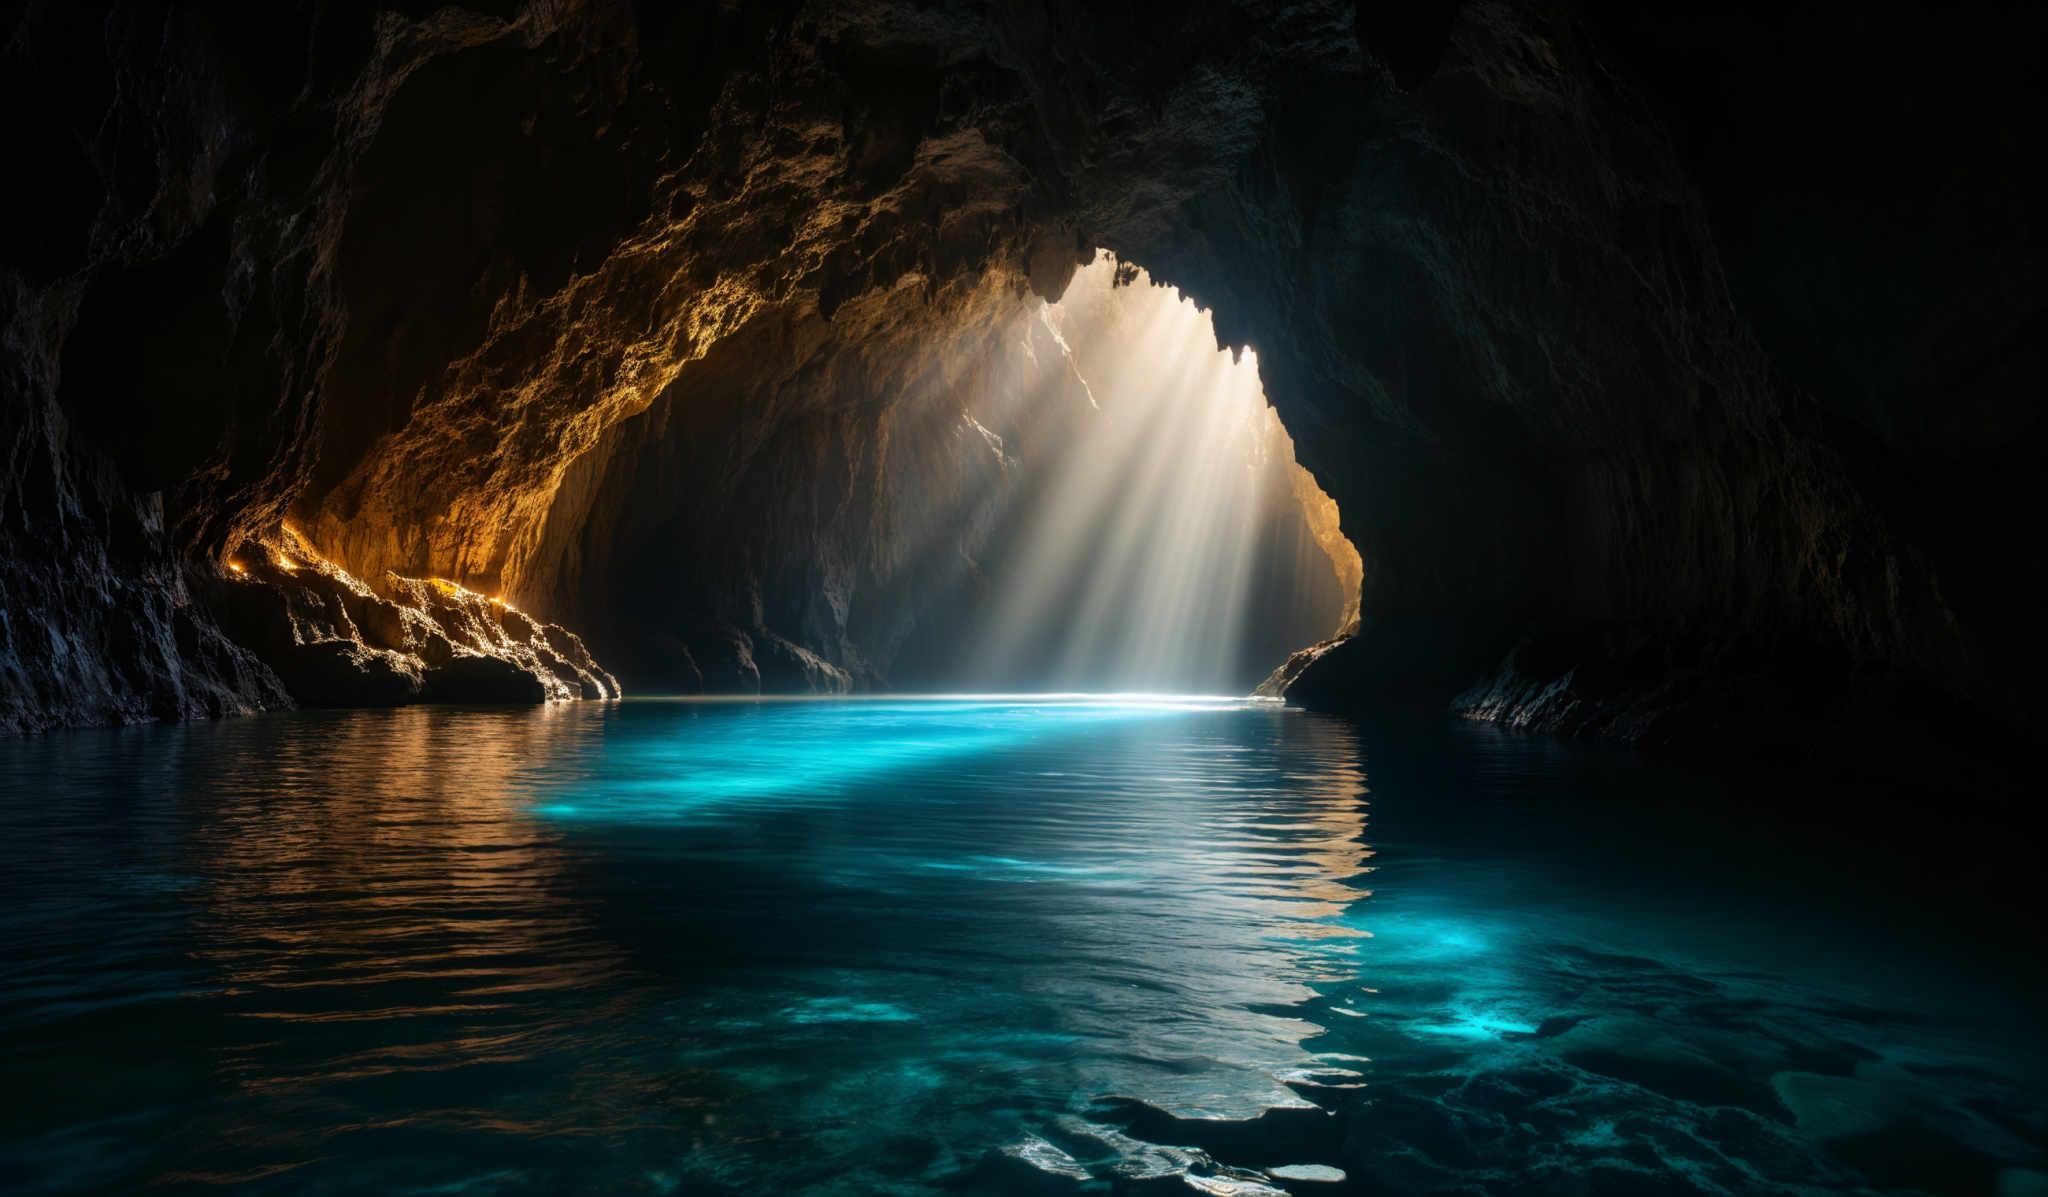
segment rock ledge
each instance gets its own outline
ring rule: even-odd
[[[386,571],[373,588],[319,555],[303,537],[287,527],[244,544],[230,556],[215,598],[227,632],[275,670],[294,700],[312,706],[398,705],[413,702],[532,703],[621,697],[619,683],[591,655],[578,635],[519,611],[501,600],[442,579],[410,578]]]

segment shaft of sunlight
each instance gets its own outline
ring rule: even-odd
[[[1273,485],[1275,444],[1289,457],[1277,469],[1295,468],[1263,394],[1255,357],[1218,348],[1209,314],[1171,287],[1155,285],[1142,273],[1118,286],[1116,260],[1105,254],[1079,272],[1060,301],[1046,307],[1041,317],[1087,390],[1090,407],[1055,465],[1042,499],[1022,514],[1013,556],[980,634],[970,677],[985,681],[1026,678],[1051,686],[1167,691],[1228,690],[1244,683],[1243,642],[1250,584],[1273,504],[1299,502],[1288,487]],[[1256,662],[1260,674],[1277,662]]]

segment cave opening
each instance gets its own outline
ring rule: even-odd
[[[1210,313],[1141,268],[1101,250],[1056,300],[1037,303],[1022,340],[1025,385],[987,387],[963,395],[959,418],[965,440],[982,442],[999,469],[1000,496],[986,543],[971,564],[974,585],[949,634],[916,640],[891,672],[899,684],[973,689],[1247,693],[1295,651],[1338,634],[1357,619],[1362,563],[1338,525],[1338,508],[1294,457],[1293,443],[1263,393],[1255,351],[1219,346]]]
[[[1363,561],[1342,530],[1338,505],[1295,458],[1294,444],[1264,392],[1255,349],[1222,344],[1210,311],[1125,258],[1097,249],[1057,289],[1038,294],[999,270],[936,302],[912,286],[851,301],[826,317],[757,322],[681,371],[644,411],[622,420],[565,469],[527,550],[496,575],[451,575],[581,631],[630,693],[1061,692],[1250,693],[1300,650],[1341,635],[1359,616]]]

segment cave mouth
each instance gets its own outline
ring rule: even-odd
[[[927,638],[892,671],[900,685],[1016,690],[1247,693],[1295,651],[1339,633],[1357,619],[1363,563],[1340,529],[1338,507],[1295,459],[1293,442],[1265,395],[1254,350],[1221,347],[1209,311],[1136,265],[1099,250],[1056,300],[1036,304],[1025,363],[1037,373],[1037,385],[987,387],[966,397],[960,417],[970,439],[979,439],[1004,474],[1001,510],[976,562],[976,600],[950,635]]]
[[[994,269],[937,303],[913,287],[851,301],[833,313],[761,314],[675,374],[643,409],[616,420],[586,444],[539,453],[521,477],[456,486],[448,453],[377,455],[334,493],[312,493],[246,556],[322,561],[320,570],[225,577],[234,635],[278,668],[298,701],[339,702],[355,674],[392,702],[490,692],[555,694],[1088,692],[1245,695],[1358,622],[1363,567],[1333,500],[1296,459],[1294,442],[1266,398],[1255,350],[1221,344],[1211,312],[1131,262],[1099,249],[1077,264],[1053,299]],[[454,675],[495,668],[502,686]],[[444,412],[407,434],[425,444]]]
[[[1248,695],[1300,650],[1338,636],[1358,618],[1363,568],[1332,499],[1295,459],[1294,444],[1265,395],[1253,347],[1223,347],[1209,311],[1128,260],[1098,249],[1076,263],[1061,287],[1032,290],[1015,273],[993,268],[935,300],[915,286],[855,299],[831,313],[758,318],[682,369],[645,410],[621,420],[563,470],[524,558],[503,576],[463,573],[461,545],[423,572],[498,594],[580,633],[630,694],[1135,692]]]

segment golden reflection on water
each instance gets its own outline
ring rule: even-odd
[[[1294,931],[1306,938],[1368,938],[1370,933],[1334,921],[1357,902],[1371,895],[1357,883],[1371,872],[1374,851],[1366,841],[1368,806],[1366,778],[1356,739],[1349,729],[1332,721],[1312,717],[1305,720],[1304,734],[1320,767],[1313,773],[1288,775],[1302,813],[1297,822],[1272,828],[1289,836],[1291,850],[1301,860],[1290,879],[1293,897],[1308,904],[1295,911]]]
[[[1371,894],[1357,883],[1370,872],[1374,851],[1365,840],[1368,810],[1366,777],[1354,735],[1341,724],[1313,716],[1292,715],[1302,758],[1315,764],[1313,770],[1285,773],[1269,804],[1234,808],[1210,828],[1210,843],[1216,853],[1227,853],[1239,875],[1233,890],[1238,897],[1256,899],[1288,936],[1309,939],[1369,938],[1369,932],[1335,921],[1355,903]]]
[[[577,723],[592,712],[549,706],[529,711],[481,712],[425,708],[328,716],[319,736],[286,736],[265,744],[261,774],[218,780],[190,843],[206,885],[192,898],[199,911],[193,956],[218,978],[231,1019],[252,1024],[253,1037],[230,1036],[217,1066],[246,1090],[274,1098],[308,1087],[527,1060],[537,1050],[558,1050],[571,1016],[536,1000],[556,991],[607,992],[621,956],[567,896],[569,863],[557,833],[522,810],[534,762],[556,763],[576,755]],[[344,1049],[337,1054],[305,1053],[306,1037],[277,1038],[274,1024],[368,1023],[361,1034],[309,1040]],[[575,1017],[601,1017],[601,1000]]]

